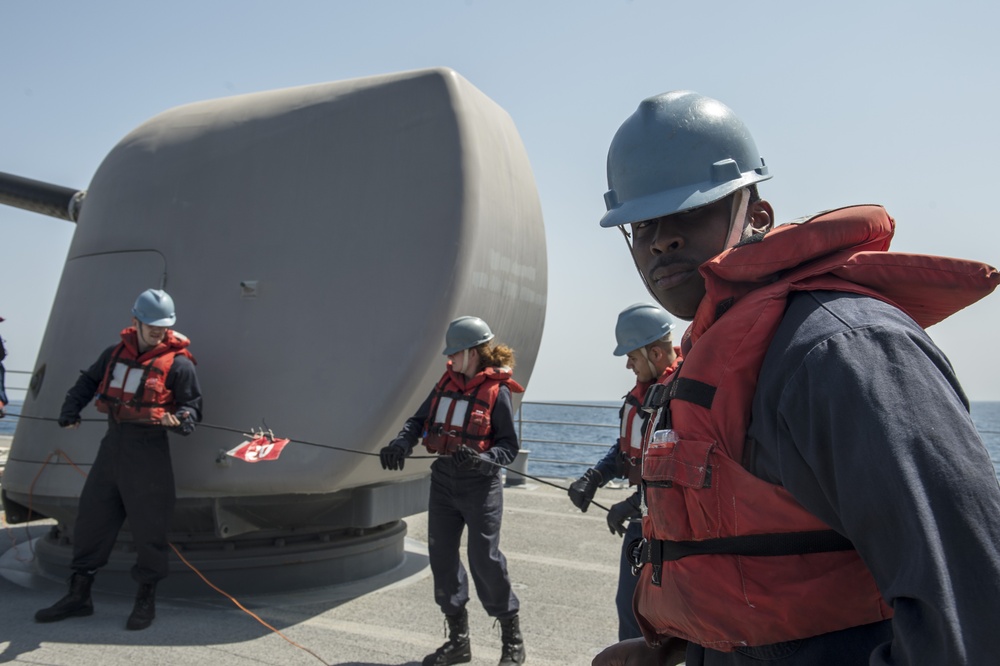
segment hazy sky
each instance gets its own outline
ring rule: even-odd
[[[1000,263],[1000,213],[993,198],[1000,169],[1000,42],[994,34],[1000,18],[997,2],[766,1],[757,3],[588,0],[275,2],[176,0],[167,3],[0,0],[0,170],[83,190],[108,152],[133,128],[168,108],[203,99],[436,66],[452,67],[511,114],[531,159],[543,209],[548,249],[549,293],[544,335],[526,400],[617,400],[633,380],[613,351],[615,317],[628,304],[648,299],[617,230],[601,229],[607,145],[617,128],[645,97],[672,89],[691,89],[723,100],[747,123],[774,177],[760,187],[781,222],[845,204],[881,203],[899,223],[893,249]],[[9,347],[8,369],[32,369],[73,231],[74,224],[1,206],[0,332]],[[1000,295],[994,295],[929,330],[954,363],[971,400],[1000,400]]]

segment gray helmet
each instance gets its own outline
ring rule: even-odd
[[[148,289],[139,295],[131,311],[132,315],[142,323],[152,326],[172,326],[176,320],[175,308],[172,298],[164,290]]]
[[[444,355],[449,355],[478,346],[493,339],[494,335],[485,321],[477,317],[471,316],[463,316],[452,321],[449,325],[446,335],[446,347],[443,352]]]
[[[617,346],[613,352],[615,356],[622,356],[641,348],[666,336],[675,326],[673,319],[662,307],[649,303],[636,303],[626,308],[619,314],[615,330]]]
[[[689,91],[672,91],[646,99],[621,126],[612,140],[607,159],[608,191],[605,195],[607,211],[600,223],[602,227],[613,227],[656,218],[707,205],[719,200],[736,191],[771,177],[746,126],[729,108],[717,100]]]

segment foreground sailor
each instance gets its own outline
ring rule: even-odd
[[[523,388],[511,378],[515,355],[509,347],[489,343],[495,336],[483,319],[467,316],[451,321],[446,336],[447,370],[416,413],[408,419],[396,439],[379,451],[383,469],[402,470],[406,458],[420,439],[430,452],[444,455],[432,463],[431,486],[428,510],[428,547],[436,601],[445,616],[450,634],[447,642],[423,660],[423,666],[441,666],[472,661],[466,605],[469,599],[468,577],[459,555],[462,532],[468,526],[468,559],[477,594],[487,613],[500,623],[502,640],[501,666],[525,663],[525,650],[519,626],[519,601],[512,589],[504,556],[498,547],[504,499],[499,465],[509,465],[517,455],[519,446],[514,426],[511,392],[523,392]]]
[[[643,456],[642,479],[646,505],[635,608],[646,641],[620,642],[594,659],[595,664],[759,665],[995,664],[1000,647],[1000,490],[994,468],[970,418],[967,399],[947,359],[922,330],[990,293],[1000,280],[995,268],[974,262],[886,252],[895,224],[881,207],[846,207],[772,230],[773,207],[757,195],[756,184],[770,177],[747,129],[726,105],[683,90],[646,99],[618,131],[608,152],[608,211],[600,224],[630,230],[632,256],[651,294],[672,314],[693,321],[681,341],[685,359],[649,421],[653,434]]]
[[[165,291],[149,289],[139,295],[132,310],[132,325],[121,332],[122,342],[107,348],[67,393],[58,423],[65,428],[78,428],[81,412],[96,394],[98,410],[108,415],[108,429],[81,493],[73,536],[72,574],[69,593],[52,606],[37,612],[34,618],[40,623],[93,614],[91,588],[95,573],[107,563],[122,523],[128,518],[138,560],[130,573],[139,586],[134,608],[125,626],[133,631],[148,628],[155,617],[155,587],[168,573],[168,533],[175,501],[175,491],[167,431],[189,435],[201,417],[201,394],[187,337],[169,329],[176,321],[173,301]]]
[[[610,532],[624,537],[622,547],[616,600],[619,640],[641,637],[641,633],[632,608],[632,601],[637,579],[626,556],[629,544],[642,537],[639,484],[643,426],[647,413],[640,409],[646,392],[650,385],[667,381],[680,362],[679,349],[673,346],[671,332],[675,325],[670,315],[660,307],[649,303],[637,303],[626,308],[619,314],[615,330],[616,341],[615,356],[627,356],[626,367],[636,375],[636,384],[625,397],[620,413],[620,436],[601,460],[570,486],[569,496],[574,505],[586,512],[597,490],[614,478],[627,478],[630,486],[636,487],[636,493],[610,507],[607,518]]]

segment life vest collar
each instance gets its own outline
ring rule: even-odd
[[[991,293],[1000,283],[1000,275],[996,268],[984,263],[929,255],[887,252],[896,226],[882,206],[862,205],[841,208],[779,226],[749,242],[732,247],[701,265],[699,270],[705,279],[706,294],[682,340],[682,347],[685,351],[721,316],[748,293],[780,280],[799,282],[823,275],[845,277],[859,286],[843,284],[839,290],[869,295],[894,305],[908,314],[923,328],[929,327]],[[906,271],[911,279],[900,279],[900,271]]]
[[[190,340],[184,335],[172,329],[167,329],[164,339],[158,344],[144,352],[139,352],[138,329],[133,326],[128,326],[120,332],[122,343],[129,352],[131,357],[136,359],[139,363],[171,351],[175,353],[190,346]],[[188,351],[187,355],[194,363],[194,359]]]

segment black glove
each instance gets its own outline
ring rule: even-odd
[[[77,426],[80,422],[80,418],[79,415],[61,415],[58,420],[58,425],[64,428]]]
[[[482,461],[481,454],[467,445],[462,445],[451,455],[459,470],[467,470],[478,469]]]
[[[177,428],[180,433],[185,436],[189,435],[195,431],[195,422],[190,411],[186,410],[180,410],[175,415],[181,423]]]
[[[586,512],[599,486],[602,484],[603,480],[601,473],[594,468],[590,468],[576,481],[571,484],[568,493],[573,504],[583,512]]]
[[[624,536],[628,525],[629,519],[641,517],[641,510],[637,503],[637,499],[634,495],[626,499],[613,505],[610,509],[607,516],[607,523],[611,533]]]
[[[391,443],[380,450],[379,456],[381,465],[384,470],[403,470],[405,462],[406,452],[404,448],[393,443]]]

